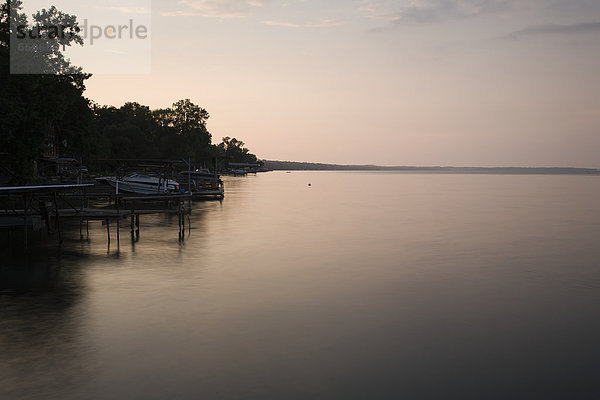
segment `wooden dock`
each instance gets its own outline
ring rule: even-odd
[[[107,231],[107,238],[109,245],[111,240],[110,231],[111,222],[116,224],[116,236],[119,241],[121,221],[129,219],[131,234],[139,237],[141,215],[152,215],[165,214],[178,215],[179,239],[184,240],[186,219],[189,227],[192,208],[192,199],[197,198],[194,194],[184,193],[147,195],[118,194],[100,190],[92,184],[78,185],[54,185],[11,187],[0,187],[0,198],[4,207],[0,211],[0,228],[9,229],[23,229],[25,249],[28,244],[28,230],[39,230],[45,227],[49,234],[58,238],[58,242],[62,243],[61,230],[61,221],[78,220],[82,239],[84,223],[86,232],[89,236],[89,221],[103,221]],[[201,195],[212,196],[223,195],[219,193],[204,193]]]

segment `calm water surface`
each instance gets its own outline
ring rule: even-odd
[[[105,229],[92,223],[89,241],[78,241],[79,230],[70,232],[60,252],[51,246],[17,258],[4,257],[0,271],[0,399],[305,399],[309,398],[476,399],[600,399],[600,178],[575,176],[448,175],[357,172],[277,172],[243,178],[228,178],[225,201],[195,204],[191,233],[182,244],[178,241],[177,218],[142,216],[141,239],[133,244],[123,228],[120,246],[107,249]]]

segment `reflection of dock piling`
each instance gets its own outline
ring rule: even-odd
[[[131,236],[140,237],[140,215],[177,214],[179,222],[179,239],[183,240],[185,236],[185,218],[191,213],[192,197],[188,194],[133,195],[119,194],[104,191],[88,192],[95,187],[91,184],[84,185],[56,185],[13,187],[1,187],[0,192],[4,210],[0,209],[0,228],[15,229],[22,228],[24,233],[24,245],[27,249],[29,228],[38,232],[45,223],[49,236],[57,238],[59,245],[62,241],[61,221],[75,220],[79,222],[80,239],[83,239],[83,223],[86,223],[86,234],[89,238],[89,221],[101,221],[106,225],[107,239],[109,246],[111,240],[110,223],[115,222],[117,244],[120,240],[121,220],[130,219]],[[188,206],[184,206],[187,200]]]

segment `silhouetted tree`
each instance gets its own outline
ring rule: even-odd
[[[69,28],[65,36],[53,37],[49,31],[41,31],[36,43],[34,50],[27,53],[16,51],[10,52],[11,35],[16,35],[15,28],[19,26],[28,29],[32,28],[22,11],[22,2],[18,0],[3,3],[0,12],[0,105],[3,118],[2,134],[0,138],[0,149],[7,152],[13,173],[13,183],[22,183],[30,180],[33,174],[33,161],[40,156],[43,148],[45,135],[70,112],[71,107],[79,108],[85,86],[84,81],[90,76],[82,73],[80,68],[71,65],[61,52],[61,47],[84,43],[77,31],[78,27],[76,17],[60,12],[54,7],[40,11],[34,15],[33,22],[42,26],[61,25]],[[11,62],[22,72],[43,72],[37,75],[25,74],[11,75]]]
[[[249,149],[245,148],[245,143],[235,138],[224,137],[221,142],[218,146],[222,151],[224,156],[229,162],[248,163],[257,163],[257,157],[253,154],[249,153]]]
[[[53,7],[34,13],[31,24],[22,12],[22,2],[18,0],[2,3],[0,11],[0,110],[2,114],[2,130],[0,136],[0,152],[8,152],[9,166],[13,174],[12,183],[25,183],[33,177],[33,161],[41,156],[44,148],[44,139],[52,129],[60,132],[60,154],[81,155],[90,167],[98,166],[95,160],[106,158],[159,158],[172,159],[189,158],[198,162],[210,157],[223,156],[238,162],[256,162],[256,157],[245,148],[243,142],[228,138],[218,146],[210,144],[212,137],[207,128],[208,112],[188,99],[178,100],[169,108],[153,110],[136,102],[129,102],[120,107],[101,106],[84,97],[85,82],[91,75],[83,73],[81,68],[73,65],[62,53],[64,46],[83,45],[76,17],[62,12]],[[26,30],[35,33],[35,38],[17,38],[16,43],[30,45],[32,52],[10,52],[11,37]],[[63,33],[57,36],[51,27],[62,27]],[[11,74],[11,63],[17,70],[18,74]]]

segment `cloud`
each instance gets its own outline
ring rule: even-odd
[[[531,26],[511,33],[504,38],[509,39],[517,39],[529,37],[558,36],[569,36],[594,33],[600,33],[600,22],[585,22],[587,23],[582,23],[566,25],[556,24],[550,24]]]
[[[367,16],[372,18],[390,21],[397,24],[410,22],[415,23],[422,23],[461,19],[491,13],[503,11],[510,9],[519,0],[412,0],[405,3],[401,3],[391,0],[361,0],[361,5],[358,10]]]
[[[151,14],[151,9],[143,7],[120,7],[112,6],[114,7],[109,7],[110,10],[116,11],[128,14]]]
[[[300,23],[281,21],[263,21],[263,23],[269,25],[286,27],[295,28],[317,28],[337,26],[342,24],[345,22],[341,20],[337,20],[327,19],[329,20],[324,20],[316,22],[308,22]]]
[[[240,18],[246,17],[255,9],[264,7],[266,4],[266,0],[181,0],[177,3],[183,5],[184,9],[170,12],[164,12],[160,15],[167,16],[199,16],[225,19]]]

